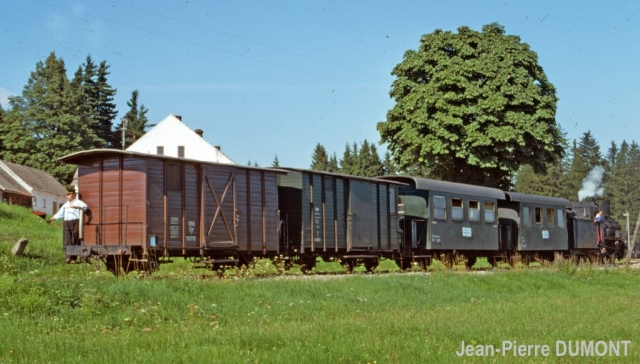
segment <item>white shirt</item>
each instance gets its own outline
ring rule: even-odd
[[[64,221],[79,220],[81,215],[81,210],[74,207],[81,207],[82,211],[86,211],[88,206],[82,201],[76,198],[75,200],[69,201],[62,205],[58,212],[53,216],[53,219],[58,220],[64,217]]]

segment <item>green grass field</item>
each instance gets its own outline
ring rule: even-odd
[[[392,263],[385,261],[387,274],[315,275],[304,276],[295,272],[280,276],[270,263],[260,261],[253,270],[232,272],[219,277],[181,260],[161,266],[161,270],[149,276],[132,274],[119,278],[88,264],[66,265],[61,248],[59,225],[48,225],[25,210],[0,204],[0,362],[7,363],[326,363],[599,362],[640,362],[640,319],[635,306],[640,300],[640,272],[634,269],[586,267],[579,268],[566,264],[532,269],[500,270],[465,273],[439,269],[433,273],[396,273]],[[626,354],[598,356],[605,344],[629,341]],[[576,341],[586,349],[577,356],[556,356],[557,341],[570,348]],[[30,240],[24,257],[12,257],[8,251],[23,236]],[[456,356],[463,342],[484,356]],[[489,348],[502,349],[504,345],[516,346],[515,350],[488,356]],[[535,355],[533,345],[549,345],[548,356]],[[339,270],[339,263],[318,265],[318,270]],[[532,345],[530,353],[518,353],[518,345]]]

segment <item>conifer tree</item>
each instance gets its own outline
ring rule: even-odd
[[[119,145],[119,140],[117,131],[113,129],[113,123],[117,114],[116,106],[113,101],[117,90],[111,87],[108,81],[107,77],[110,73],[106,61],[102,61],[98,67],[95,85],[97,96],[97,100],[96,107],[94,111],[96,119],[97,133],[98,137],[106,142],[101,147],[112,148]],[[146,111],[143,105],[141,106],[142,116],[146,118]],[[146,121],[144,121],[143,126],[146,127]]]
[[[330,172],[335,173],[339,173],[339,165],[337,157],[335,151],[329,160],[328,167],[327,171]]]
[[[3,133],[4,128],[5,112],[2,106],[2,104],[0,104],[0,133]],[[0,155],[2,155],[2,151],[4,150],[3,144],[2,137],[0,137]]]
[[[397,172],[397,170],[391,156],[391,152],[387,151],[384,156],[383,167],[383,174],[386,175],[395,175]]]
[[[592,170],[597,166],[603,166],[603,160],[602,155],[600,152],[600,147],[589,131],[586,131],[583,135],[579,142],[576,145],[575,139],[572,151],[573,156],[567,177],[566,190],[565,194],[572,200],[577,199],[580,190],[582,186],[582,181],[588,174]]]
[[[129,110],[121,120],[121,121],[117,128],[120,133],[123,133],[123,127],[125,128],[124,132],[125,138],[124,137],[125,144],[123,147],[121,138],[116,147],[124,149],[132,144],[144,135],[148,126],[148,120],[146,115],[149,110],[142,104],[138,105],[138,100],[139,94],[138,90],[133,90],[131,98],[127,103]]]
[[[280,167],[279,159],[278,158],[278,157],[276,153],[272,162],[272,167]]]
[[[2,158],[9,161],[46,171],[63,184],[71,182],[76,166],[60,164],[58,158],[71,153],[91,148],[97,137],[91,125],[82,122],[77,88],[71,85],[67,77],[64,61],[52,52],[44,62],[38,62],[20,96],[10,98],[10,111],[6,116],[2,136],[3,145]]]
[[[329,165],[329,158],[325,147],[319,143],[318,143],[314,149],[311,162],[310,169],[318,171],[328,171]]]

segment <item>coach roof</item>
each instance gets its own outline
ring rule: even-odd
[[[442,181],[424,178],[401,176],[384,176],[379,178],[392,180],[408,184],[419,190],[426,190],[440,192],[451,193],[499,199],[505,199],[505,194],[502,190],[494,188],[471,185],[460,183]]]
[[[571,203],[568,199],[543,196],[525,194],[512,192],[505,192],[507,199],[511,201],[518,202],[533,203],[543,205],[553,205],[557,206],[570,207]]]

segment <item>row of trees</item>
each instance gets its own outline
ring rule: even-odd
[[[547,173],[537,174],[528,166],[522,167],[518,173],[514,189],[518,192],[565,198],[573,201],[593,196],[608,199],[611,204],[611,210],[614,218],[620,221],[624,218],[623,214],[628,212],[635,215],[640,209],[640,186],[637,182],[640,178],[640,146],[633,140],[630,144],[625,140],[618,146],[616,142],[612,141],[607,152],[603,155],[597,142],[590,132],[586,132],[579,141],[573,143],[568,158],[550,165],[547,169]],[[590,175],[596,178],[587,179]],[[596,171],[602,173],[592,173]]]
[[[347,143],[342,157],[339,161],[335,152],[330,156],[324,146],[319,143],[316,146],[311,157],[312,160],[310,168],[314,170],[345,174],[357,176],[370,177],[374,177],[389,174],[395,174],[396,170],[394,165],[391,160],[391,156],[389,152],[385,153],[384,160],[380,160],[375,144],[369,143],[366,139],[359,145],[355,142],[351,145]]]
[[[116,106],[113,101],[117,91],[108,83],[109,67],[104,60],[98,66],[88,55],[85,63],[79,66],[72,79],[68,78],[64,60],[58,57],[52,52],[44,62],[39,61],[24,87],[21,95],[9,97],[9,107],[5,112],[0,105],[0,158],[48,172],[63,184],[72,181],[75,166],[61,164],[57,159],[73,152],[95,148],[122,148],[122,127],[126,126],[126,146],[144,135],[148,122],[146,115],[148,111],[138,100],[138,91],[134,90],[128,103],[129,109],[118,125],[113,125],[117,114]]]

